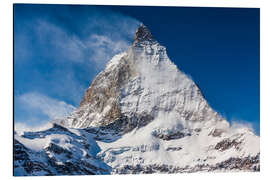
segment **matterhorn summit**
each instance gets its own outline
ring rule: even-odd
[[[104,70],[96,76],[87,90],[77,110],[67,117],[55,120],[53,126],[43,131],[35,132],[26,132],[22,135],[15,134],[16,149],[18,154],[15,158],[15,172],[22,175],[79,174],[118,174],[141,173],[173,173],[207,171],[259,171],[259,158],[260,154],[259,139],[248,127],[231,127],[227,120],[212,109],[193,80],[185,74],[169,59],[165,47],[159,44],[145,25],[141,24],[136,32],[133,44],[127,51],[116,55],[109,61]],[[34,167],[30,170],[25,166],[26,161]],[[42,156],[41,160],[36,160],[38,155]]]
[[[137,46],[135,45],[142,43],[149,43],[150,45],[150,43],[154,44],[152,43],[157,43],[157,42],[152,35],[150,31],[144,24],[140,24],[140,25],[137,30],[135,36],[133,45]]]

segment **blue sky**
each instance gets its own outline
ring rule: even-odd
[[[14,12],[14,71],[15,123],[27,126],[39,126],[46,123],[51,119],[66,115],[78,106],[86,90],[95,76],[102,70],[106,63],[113,55],[126,50],[132,43],[137,26],[141,22],[148,26],[154,36],[162,45],[166,46],[170,59],[183,71],[191,76],[198,85],[210,105],[230,121],[248,124],[254,128],[259,135],[260,115],[260,80],[259,31],[259,9],[219,8],[155,7],[94,6],[42,5],[15,5]]]

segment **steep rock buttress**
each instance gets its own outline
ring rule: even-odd
[[[156,41],[148,28],[141,24],[137,30],[132,46],[127,51],[114,56],[108,63],[103,71],[98,74],[92,82],[78,108],[70,116],[57,120],[58,124],[47,130],[39,132],[29,132],[22,135],[15,134],[15,150],[20,152],[15,158],[16,172],[33,175],[43,174],[47,175],[58,174],[107,174],[150,173],[169,173],[207,171],[259,171],[260,150],[259,145],[259,138],[247,127],[231,127],[227,120],[221,116],[209,106],[198,87],[192,79],[178,69],[176,65],[168,58],[166,48]],[[28,168],[29,162],[35,168],[32,173]],[[43,157],[37,161],[36,156]]]

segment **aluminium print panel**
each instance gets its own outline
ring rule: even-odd
[[[181,173],[200,172],[251,172],[260,171],[260,145],[259,64],[259,25],[260,11],[256,8],[222,8],[180,7],[120,6],[14,4],[14,148],[14,176],[94,175],[115,174]]]

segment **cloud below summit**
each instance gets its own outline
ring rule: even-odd
[[[65,116],[69,114],[76,109],[75,108],[75,107],[63,101],[54,99],[42,94],[33,92],[31,93],[24,94],[18,97],[19,101],[28,109],[32,110],[33,111],[39,111],[45,115],[47,115],[49,118],[50,119],[60,118]]]

